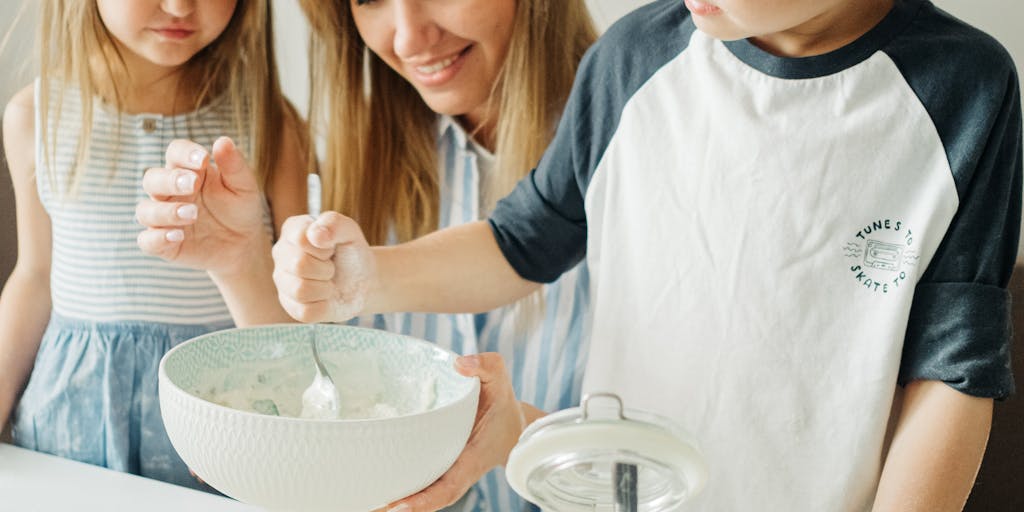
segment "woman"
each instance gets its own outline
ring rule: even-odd
[[[301,4],[312,26],[312,125],[324,141],[325,159],[320,169],[324,206],[359,220],[371,244],[407,241],[443,227],[479,220],[537,163],[553,134],[579,62],[597,36],[583,0],[460,0],[444,2],[409,0],[303,0]],[[459,353],[498,352],[508,361],[518,399],[547,411],[573,406],[579,399],[582,332],[588,281],[585,268],[577,268],[518,305],[476,315],[392,314],[360,319],[359,323],[424,338]],[[223,216],[204,214],[201,208],[247,200],[240,184],[248,174],[237,169],[205,169],[187,160],[195,145],[181,141],[168,148],[168,171],[159,171],[146,181],[150,197],[173,196],[174,173],[210,171],[207,181],[228,184],[202,191],[198,221],[174,220],[170,207],[151,200],[140,205],[140,218],[149,228],[139,241],[146,252],[193,263],[202,255],[224,294],[239,325],[284,320],[270,276],[269,238],[230,236],[258,232],[246,222],[217,226]],[[525,503],[508,488],[500,469],[486,476],[466,500],[493,510],[521,510]],[[168,241],[165,230],[186,225],[184,241]],[[223,262],[252,260],[258,254],[257,261],[226,268]]]

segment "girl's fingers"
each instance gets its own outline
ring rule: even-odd
[[[165,159],[166,167],[170,169],[177,168],[187,169],[198,171],[203,170],[208,163],[209,153],[203,146],[194,142],[187,140],[179,139],[173,141],[169,144],[165,154]]]
[[[173,197],[190,196],[196,192],[199,177],[197,173],[188,169],[176,168],[151,168],[146,170],[143,179],[143,189],[153,200],[166,200]]]
[[[195,222],[198,216],[198,209],[195,204],[178,202],[164,202],[145,199],[136,204],[136,217],[140,224],[152,228],[161,228],[191,225]]]
[[[224,187],[234,192],[251,191],[258,191],[259,187],[256,178],[245,159],[241,151],[229,137],[219,137],[213,145],[213,152],[216,156],[215,161],[217,165],[208,168],[221,182]]]
[[[173,259],[173,255],[176,254],[180,247],[180,243],[184,240],[185,236],[183,229],[150,228],[143,231],[138,235],[137,240],[138,245],[143,253],[167,259]]]

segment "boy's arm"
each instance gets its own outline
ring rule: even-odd
[[[905,387],[905,395],[876,497],[875,511],[962,510],[983,456],[991,424],[993,400],[1010,396],[1015,387],[1011,366],[1012,321],[1008,285],[1017,255],[1021,221],[1021,199],[1024,171],[1019,84],[1012,61],[996,43],[973,36],[965,40],[974,45],[959,62],[933,68],[956,69],[975,78],[975,88],[926,89],[921,78],[912,81],[932,116],[946,149],[959,200],[957,210],[924,273],[916,285],[903,346],[898,383]],[[909,60],[902,60],[904,68],[910,70]],[[935,55],[943,50],[929,49]]]
[[[34,110],[33,87],[28,87],[17,94],[7,106],[3,119],[4,146],[16,198],[18,257],[17,263],[0,296],[0,430],[5,425],[31,372],[36,354],[50,315],[51,303],[50,293],[51,229],[49,219],[38,197],[34,165]]]
[[[906,385],[903,402],[888,455],[885,461],[881,479],[872,512],[925,512],[962,511],[981,463],[990,430],[993,399],[975,397],[958,392],[942,382],[917,380]]]
[[[488,222],[480,221],[429,235],[400,246],[374,248],[381,276],[380,287],[367,304],[368,309],[373,312],[407,311],[472,312],[485,312],[520,299],[537,289],[541,285],[521,278],[509,263],[499,248]]]
[[[520,277],[504,257],[487,222],[476,222],[439,231],[408,243],[387,247],[369,247],[358,225],[351,219],[334,212],[325,212],[316,221],[308,216],[294,217],[286,221],[281,238],[273,249],[275,264],[274,278],[282,305],[295,318],[304,322],[343,321],[358,315],[399,311],[448,312],[486,311],[525,296],[540,286]]]

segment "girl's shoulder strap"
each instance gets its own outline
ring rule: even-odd
[[[34,81],[33,85],[34,127],[34,139],[35,145],[34,152],[34,156],[37,172],[41,169],[42,158],[42,130],[40,102],[41,92],[41,80],[38,76]]]
[[[40,77],[36,77],[33,83],[33,107],[34,115],[33,138],[34,146],[33,151],[35,182],[38,195],[44,207],[48,209],[49,190],[55,185],[53,176],[49,172],[48,162],[45,157],[46,147],[46,141],[44,137],[44,125],[43,121],[44,111],[42,107],[42,81]]]

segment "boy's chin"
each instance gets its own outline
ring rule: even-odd
[[[728,23],[723,22],[720,17],[713,21],[704,19],[700,17],[694,17],[694,22],[697,28],[709,36],[716,39],[727,41],[746,39],[752,35],[743,30]]]

